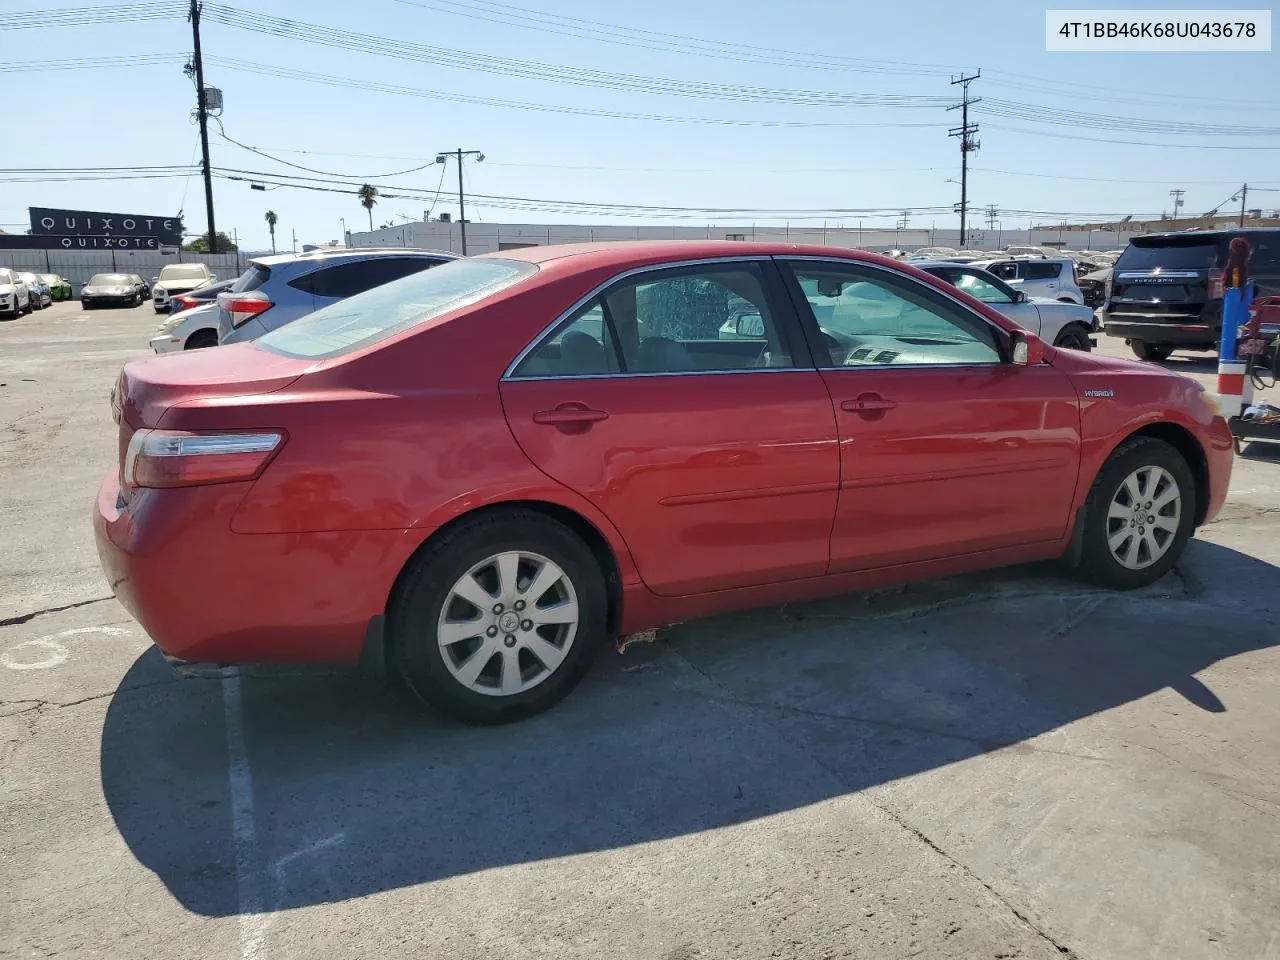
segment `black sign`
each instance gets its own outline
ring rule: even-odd
[[[155,249],[159,245],[180,246],[182,242],[182,220],[178,217],[135,215],[31,207],[29,210],[32,236],[57,237],[60,241],[69,238],[135,238],[154,241],[146,248]]]
[[[134,251],[138,250],[161,251],[161,245],[157,237],[49,236],[0,234],[0,249],[28,249],[103,250],[114,249]]]

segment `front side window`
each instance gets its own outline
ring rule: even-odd
[[[512,376],[567,376],[595,373],[650,374],[729,371],[792,367],[792,355],[767,298],[760,267],[752,263],[730,263],[648,272],[618,282],[552,331],[518,366]],[[590,335],[597,345],[590,348],[573,334]]]
[[[1016,261],[1003,262],[991,264],[986,269],[1001,280],[1010,281],[1018,278],[1018,265]]]
[[[788,265],[812,311],[828,354],[824,366],[981,365],[1002,363],[996,332],[987,321],[918,282],[880,270],[836,264],[818,263]]]

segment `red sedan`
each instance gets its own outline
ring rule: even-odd
[[[352,297],[246,344],[129,362],[113,392],[121,461],[99,490],[95,532],[109,584],[169,658],[192,662],[388,662],[426,702],[473,722],[515,719],[552,705],[579,681],[604,638],[722,611],[1056,557],[1100,584],[1129,589],[1155,581],[1174,565],[1193,531],[1223,504],[1232,463],[1229,429],[1197,382],[1146,364],[1050,348],[966,294],[909,266],[867,253],[781,244],[702,242],[541,247],[460,260]]]

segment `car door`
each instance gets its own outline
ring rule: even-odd
[[[1022,289],[1030,296],[1040,296],[1055,299],[1066,292],[1061,289],[1060,277],[1062,267],[1060,263],[1049,261],[1027,260],[1018,263],[1019,276],[1023,279]]]
[[[841,447],[841,486],[831,543],[832,573],[956,556],[1059,538],[1067,528],[1079,463],[1079,417],[1075,391],[1067,377],[1047,364],[1028,367],[1008,363],[1008,334],[979,314],[919,281],[888,268],[846,261],[797,259],[781,261],[835,405]]]
[[[976,299],[993,307],[1002,315],[1035,334],[1042,335],[1042,320],[1036,305],[992,274],[975,267],[948,267],[930,268],[930,271]]]
[[[581,304],[523,352],[501,383],[501,397],[512,432],[527,455],[545,474],[591,501],[620,531],[647,586],[657,594],[673,596],[822,575],[828,569],[830,528],[836,509],[839,463],[835,421],[827,389],[814,366],[771,261],[738,258],[663,269],[648,269],[618,278]]]

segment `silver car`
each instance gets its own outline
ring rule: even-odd
[[[1098,330],[1098,322],[1092,309],[1082,305],[1049,298],[1029,297],[1022,291],[1015,289],[982,268],[968,264],[941,262],[914,263],[919,268],[944,280],[997,310],[1001,314],[1054,346],[1089,351],[1095,344],[1093,336]]]
[[[317,251],[296,255],[280,255],[255,259],[229,290],[218,296],[218,335],[220,344],[250,341],[291,321],[359,293],[458,258],[449,252],[424,250],[356,248],[336,251]]]

